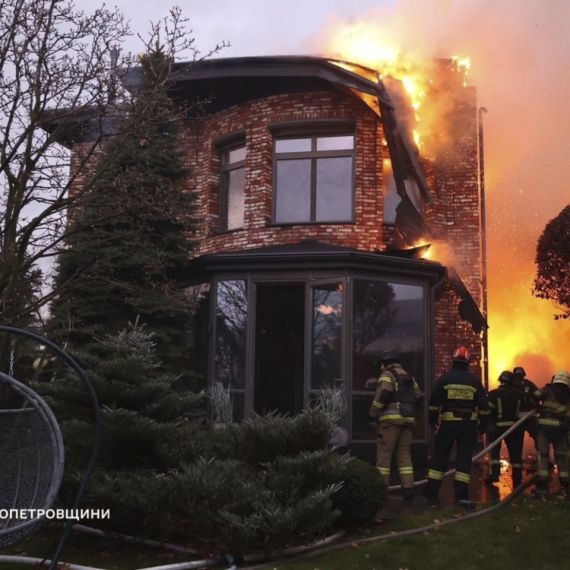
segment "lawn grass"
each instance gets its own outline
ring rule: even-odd
[[[389,538],[366,544],[361,541],[380,535],[389,536],[395,533],[453,519],[459,521],[469,512],[458,508],[429,511],[420,515],[409,516],[383,525],[359,529],[343,537],[339,542],[350,544],[336,551],[305,558],[271,562],[266,568],[281,570],[468,570],[527,570],[567,570],[570,566],[570,501],[550,496],[543,503],[528,496],[522,496],[489,514],[412,536]],[[74,532],[63,553],[62,560],[109,570],[135,570],[156,565],[162,565],[191,560],[191,557],[145,547],[136,547]],[[44,530],[41,534],[0,553],[36,557],[50,556],[53,552],[58,535]],[[27,566],[8,564],[2,564],[2,570],[22,570]]]
[[[268,568],[282,570],[478,570],[483,568],[489,570],[567,570],[570,566],[570,501],[549,497],[544,503],[527,496],[515,500],[487,515],[416,535],[384,540],[367,544],[359,544],[359,540],[367,539],[376,534],[386,534],[423,526],[457,517],[458,521],[466,512],[458,509],[431,512],[421,516],[401,520],[380,531],[373,530],[357,533],[348,538],[353,544],[343,549],[309,558],[273,563]]]

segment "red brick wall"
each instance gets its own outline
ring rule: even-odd
[[[277,95],[249,102],[223,110],[198,122],[187,122],[184,141],[188,165],[194,170],[187,189],[198,194],[198,216],[203,222],[198,232],[195,256],[271,245],[296,243],[307,238],[367,251],[385,248],[394,229],[383,226],[382,161],[386,148],[381,121],[363,102],[332,88],[326,91]],[[311,120],[328,118],[352,118],[356,124],[355,167],[355,222],[350,224],[328,224],[272,225],[273,159],[273,138],[268,126],[283,121]],[[475,90],[452,83],[457,96],[449,98],[454,102],[445,119],[445,129],[453,135],[438,152],[432,162],[421,159],[427,181],[434,198],[434,204],[426,206],[426,221],[436,239],[449,245],[450,255],[436,261],[453,265],[476,301],[480,302],[480,262],[479,209],[477,175],[477,135]],[[215,139],[238,132],[245,132],[246,154],[245,224],[242,230],[218,233],[220,161]],[[477,362],[480,357],[480,339],[472,330],[470,325],[459,318],[457,310],[458,299],[448,287],[441,287],[437,294],[436,309],[436,375],[450,367],[452,351],[459,345],[467,345]],[[78,159],[76,155],[72,160],[72,171]],[[77,178],[77,186],[84,183],[84,178]]]
[[[437,200],[433,207],[428,209],[428,216],[437,237],[447,245],[445,264],[453,266],[478,305],[481,306],[481,270],[480,210],[478,184],[478,157],[476,92],[473,88],[458,85],[450,99],[453,105],[445,118],[451,137],[439,151],[433,165],[437,182]],[[457,346],[464,345],[472,351],[473,371],[481,375],[481,341],[479,335],[474,333],[470,324],[460,319],[456,309],[458,301],[453,291],[446,288],[439,296],[436,308],[436,370],[437,374],[450,367],[452,353]]]
[[[382,195],[382,126],[377,116],[360,101],[332,89],[331,91],[278,95],[236,106],[218,113],[204,121],[203,125],[188,125],[193,135],[189,137],[188,146],[189,163],[195,173],[192,189],[199,192],[198,216],[205,221],[197,236],[198,245],[195,256],[219,252],[254,248],[268,245],[296,243],[303,239],[315,239],[338,245],[370,251],[384,246]],[[355,197],[355,224],[294,224],[272,225],[273,161],[273,137],[267,125],[287,121],[326,119],[329,118],[350,118],[356,120]],[[244,130],[246,143],[246,184],[244,229],[218,233],[219,156],[213,141],[219,137]]]

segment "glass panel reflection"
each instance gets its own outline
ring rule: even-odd
[[[276,153],[302,152],[306,152],[311,151],[311,145],[312,143],[310,138],[306,138],[304,139],[286,139],[276,140],[275,147]]]
[[[210,307],[210,283],[203,283],[185,288],[185,296],[190,305],[193,318],[192,323],[193,327],[192,334],[192,341],[190,355],[190,369],[196,373],[191,379],[189,385],[192,390],[198,391],[207,388],[207,383],[206,379],[207,375],[209,344],[208,333],[209,329]]]
[[[367,380],[377,376],[374,362],[382,351],[391,350],[397,353],[404,368],[415,377],[421,389],[425,394],[425,344],[426,326],[424,288],[420,285],[408,285],[361,279],[355,279],[354,284],[353,315],[353,428],[363,420],[357,416],[364,412],[366,420],[373,396],[374,383],[366,384]],[[417,418],[415,439],[423,439],[425,428],[423,418]],[[366,393],[370,394],[365,398],[368,408],[358,412],[355,407]],[[358,432],[353,432],[353,439],[359,439]]]
[[[313,287],[312,298],[312,334],[311,375],[310,389],[319,389],[342,384],[341,369],[342,311],[342,299],[343,287],[341,283],[333,283]]]
[[[237,423],[243,421],[245,417],[245,394],[241,391],[232,392],[233,418],[233,421]]]
[[[226,173],[228,178],[227,183],[227,210],[227,230],[242,228],[244,224],[244,202],[245,180],[245,168],[241,167],[230,171]]]
[[[369,412],[372,400],[370,396],[356,395],[352,397],[352,440],[375,440],[374,428],[369,423]]]
[[[383,160],[383,195],[384,199],[383,218],[384,223],[395,224],[396,216],[396,210],[401,201],[401,198],[397,192],[397,190],[391,161],[388,157]]]
[[[344,221],[352,219],[352,157],[338,157],[336,158],[325,158],[317,160],[317,184],[316,207],[316,221]]]
[[[235,280],[231,281],[222,281],[218,283],[216,315],[215,369],[214,374],[215,379],[234,388],[244,388],[245,384],[246,325],[247,313],[247,282],[243,280]]]
[[[277,163],[277,183],[276,196],[275,219],[276,223],[301,222],[310,221],[311,217],[311,161],[307,159],[300,160],[279,160]]]
[[[349,150],[354,148],[354,136],[350,135],[350,136],[322,137],[317,139],[317,151],[338,150]]]
[[[223,164],[231,164],[246,160],[245,159],[246,155],[246,151],[245,146],[230,150],[223,154]]]

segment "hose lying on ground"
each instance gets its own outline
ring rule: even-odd
[[[6,563],[28,565],[33,565],[39,568],[47,568],[51,561],[39,558],[16,556],[0,555],[0,565]],[[58,567],[60,566],[66,570],[106,570],[89,566],[60,562],[58,562]]]
[[[368,543],[421,533],[453,523],[471,519],[492,512],[512,499],[528,486],[532,484],[537,477],[535,474],[532,478],[523,483],[502,501],[491,507],[456,518],[426,526],[397,533],[364,539],[357,542],[361,545]],[[295,547],[287,550],[280,554],[281,558],[256,566],[251,566],[241,570],[251,570],[261,568],[287,558],[307,558],[330,552],[351,546],[353,542],[343,543],[324,548],[322,546],[335,541],[347,532],[343,531],[313,545]],[[228,555],[215,559],[210,559],[143,568],[139,570],[191,570],[197,568],[233,565],[235,561],[234,557]],[[474,462],[481,458],[492,449],[498,445],[511,433],[531,416],[536,414],[536,410],[531,410],[520,419],[487,447],[473,457]],[[40,563],[41,559],[24,557],[0,556],[0,562],[8,562],[32,565]],[[249,563],[264,559],[263,555],[247,555],[243,557],[243,561]],[[69,570],[105,570],[85,566],[69,564]],[[427,483],[427,479],[414,482],[414,486],[419,486]],[[402,485],[397,485],[388,487],[390,491],[400,489]],[[455,468],[446,472],[444,477],[455,473]]]
[[[501,442],[517,428],[529,418],[537,413],[536,410],[531,410],[523,416],[512,426],[501,435],[499,436],[490,444],[484,449],[474,456],[471,461],[476,462],[496,446],[501,444]],[[413,482],[413,486],[420,486],[427,483],[427,479],[426,479]],[[392,491],[400,489],[401,485],[388,486],[388,491]],[[456,469],[451,469],[444,474],[444,477],[455,473]]]
[[[397,538],[416,534],[420,534],[452,524],[461,522],[482,516],[490,513],[503,506],[522,492],[527,487],[533,484],[538,475],[534,474],[530,479],[524,482],[515,489],[504,499],[493,506],[458,517],[421,527],[400,532],[347,542],[342,543],[314,551],[308,552],[294,558],[296,559],[306,559],[343,549],[354,547],[355,542],[360,546],[375,542],[389,540]],[[264,563],[259,565],[242,568],[239,570],[257,570],[278,564],[287,560],[283,557],[279,559],[273,559]]]
[[[197,550],[169,543],[146,539],[142,539],[118,533],[105,531],[91,527],[79,524],[75,524],[71,529],[76,530],[104,538],[118,539],[122,541],[164,549],[183,554],[198,554]]]

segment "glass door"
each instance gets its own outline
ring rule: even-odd
[[[306,287],[307,300],[306,325],[306,343],[308,356],[305,369],[305,395],[307,404],[315,400],[322,390],[337,388],[342,388],[346,399],[347,376],[346,371],[346,278],[326,279],[328,280],[308,281]]]

